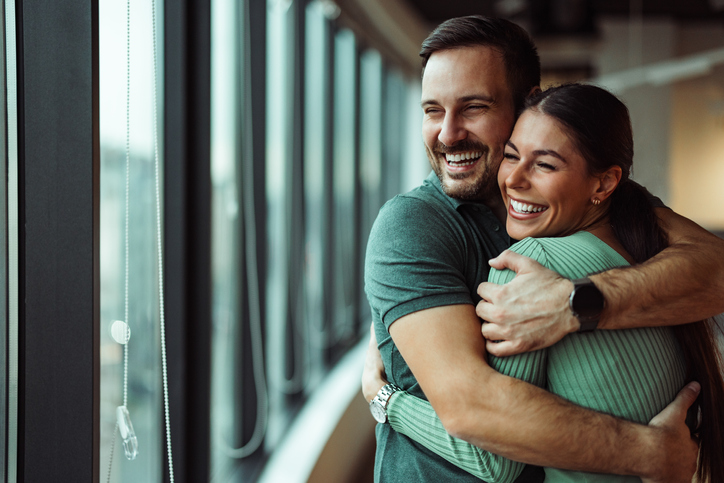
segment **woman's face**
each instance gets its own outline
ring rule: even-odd
[[[588,174],[586,162],[560,124],[553,118],[534,110],[527,110],[521,115],[505,148],[504,158],[498,173],[498,182],[507,210],[507,231],[512,238],[565,236],[577,232],[591,224],[597,217],[592,200],[600,183],[599,178]]]

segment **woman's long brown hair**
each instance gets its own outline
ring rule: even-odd
[[[615,235],[636,263],[643,263],[667,247],[669,241],[660,226],[648,193],[644,188],[629,179],[633,161],[633,138],[628,111],[625,105],[612,94],[593,85],[569,84],[551,88],[527,100],[526,107],[537,110],[556,119],[562,124],[587,163],[590,174],[602,173],[612,166],[620,166],[623,174],[620,183],[612,195],[608,213]],[[701,392],[689,413],[694,416],[693,434],[700,441],[700,451],[697,469],[697,477],[701,483],[724,483],[724,387],[722,358],[716,346],[712,320],[708,320],[672,327],[682,350],[687,368],[687,380],[701,383]],[[701,423],[697,428],[696,421],[701,410]]]

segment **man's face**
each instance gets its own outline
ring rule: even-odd
[[[468,200],[483,200],[497,195],[497,171],[503,156],[504,146],[512,131],[515,120],[513,98],[506,81],[506,73],[502,55],[489,47],[475,46],[438,51],[431,55],[425,68],[422,83],[422,106],[424,113],[422,133],[427,154],[432,167],[439,178],[446,194],[454,198]]]

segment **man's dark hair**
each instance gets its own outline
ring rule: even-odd
[[[540,85],[540,60],[534,43],[525,30],[508,20],[475,15],[450,19],[440,25],[423,41],[421,52],[423,71],[432,53],[438,51],[479,45],[493,48],[502,54],[507,76],[507,81],[511,88],[516,111],[521,111],[525,99],[532,89]]]

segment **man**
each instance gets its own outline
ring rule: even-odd
[[[641,426],[574,406],[538,388],[496,372],[488,366],[475,308],[477,283],[487,279],[487,261],[508,247],[510,241],[501,222],[505,216],[495,180],[503,149],[524,98],[539,88],[540,68],[535,47],[522,29],[504,20],[469,17],[444,22],[423,44],[422,106],[424,111],[423,137],[433,172],[421,187],[388,203],[381,211],[370,236],[365,271],[366,289],[373,313],[374,330],[389,381],[412,394],[429,400],[450,434],[517,461],[574,470],[638,475],[654,482],[691,480],[697,451],[683,422],[685,411],[697,395],[695,386],[683,390],[676,402],[656,419],[657,425]],[[559,338],[581,326],[566,304],[573,285],[524,260],[504,256],[497,265],[510,264],[537,285],[499,288],[483,284],[480,292],[489,303],[479,305],[479,314],[496,322],[485,327],[492,339],[519,338],[501,344],[503,353],[553,344],[553,338],[537,336],[543,326],[554,325]],[[721,248],[675,214],[662,208],[662,220],[674,245],[656,260],[633,269],[593,279],[608,301],[603,321],[607,328],[614,328],[613,316],[634,322],[637,303],[614,286],[635,287],[638,300],[659,300],[652,294],[658,290],[677,299],[691,295],[661,271],[705,276],[692,249],[694,237],[706,240],[695,245],[721,269]],[[377,426],[376,481],[478,481],[395,431],[386,423]],[[675,302],[691,311],[689,321],[724,309],[710,292],[693,300]],[[543,286],[532,316],[510,307]],[[517,481],[542,481],[539,473],[529,466]],[[511,329],[497,322],[509,311],[519,323]]]

